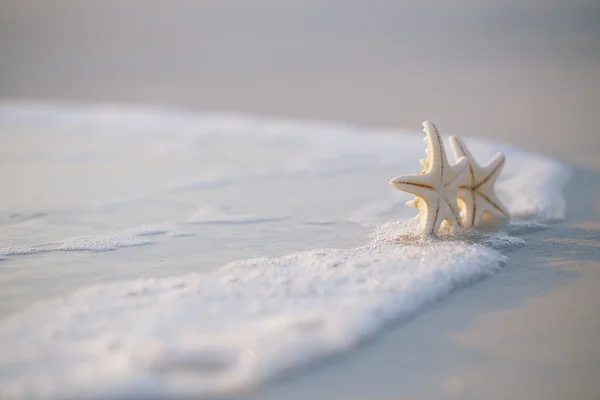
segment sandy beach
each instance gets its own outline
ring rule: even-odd
[[[225,111],[418,130],[423,119],[431,118],[448,133],[498,140],[566,162],[574,170],[565,192],[567,211],[565,220],[549,224],[548,228],[523,235],[528,245],[507,254],[510,260],[496,275],[459,290],[407,320],[397,322],[351,352],[297,370],[240,396],[245,399],[520,399],[555,399],[592,400],[600,397],[600,158],[600,112],[600,8],[591,1],[463,2],[450,6],[441,1],[428,8],[417,2],[377,2],[377,6],[348,3],[291,2],[257,1],[251,7],[242,2],[177,2],[93,1],[78,6],[75,1],[62,0],[52,3],[41,1],[4,1],[0,5],[0,98],[9,99],[156,104],[201,111]]]
[[[303,370],[250,397],[254,399],[303,398],[326,399],[336,395],[352,399],[482,399],[595,399],[600,391],[597,375],[600,357],[600,350],[596,344],[600,330],[600,318],[597,311],[598,303],[600,240],[598,202],[600,182],[598,173],[578,169],[568,187],[569,212],[566,221],[543,231],[526,235],[527,247],[509,253],[510,262],[495,276],[454,293],[408,321],[400,321],[371,342],[338,360],[331,360],[314,369]]]

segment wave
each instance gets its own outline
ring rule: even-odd
[[[352,249],[319,249],[229,263],[213,272],[112,283],[84,288],[56,300],[47,300],[0,321],[0,398],[171,398],[179,396],[202,397],[236,392],[325,356],[347,351],[394,321],[401,320],[451,292],[494,273],[508,261],[505,253],[526,245],[517,235],[545,228],[544,224],[564,218],[566,204],[561,193],[570,174],[567,167],[551,159],[490,141],[466,140],[474,154],[483,161],[500,149],[507,157],[506,169],[498,183],[499,196],[515,219],[498,232],[481,234],[470,232],[445,240],[415,240],[416,221],[393,221],[407,196],[393,191],[386,197],[356,195],[373,177],[364,172],[376,170],[389,178],[403,171],[411,172],[423,154],[422,136],[399,132],[374,131],[341,124],[312,123],[220,114],[196,114],[156,108],[27,104],[7,103],[0,105],[0,127],[5,136],[21,131],[10,127],[30,126],[46,135],[89,135],[102,144],[88,149],[61,149],[53,157],[64,157],[71,164],[87,158],[77,151],[96,152],[89,159],[112,165],[116,156],[105,149],[126,149],[124,166],[131,166],[133,156],[152,161],[140,169],[153,188],[186,199],[185,205],[203,203],[205,191],[240,183],[253,184],[264,178],[287,179],[309,171],[319,178],[332,173],[351,174],[338,193],[322,192],[328,180],[311,187],[305,195],[320,199],[337,195],[329,209],[343,208],[345,219],[373,229],[368,244]],[[171,225],[144,227],[109,235],[78,236],[48,244],[0,248],[0,257],[43,251],[104,251],[148,244],[152,235],[176,236],[193,234]],[[218,206],[202,206],[185,221],[190,230],[196,224],[217,224],[219,229],[233,229],[228,225],[281,221],[295,224],[300,218],[274,215],[269,202],[260,212],[242,213]],[[331,215],[307,215],[306,224],[345,229]],[[25,152],[0,158],[0,163],[10,163],[20,157],[39,157]],[[141,179],[136,174],[128,173],[123,188]],[[37,215],[29,211],[13,211],[13,215]],[[160,208],[178,207],[177,203],[161,203]],[[253,205],[266,201],[264,192]],[[146,195],[136,185],[134,195]],[[171,174],[167,168],[181,161]],[[288,194],[295,200],[301,191]],[[161,169],[147,169],[158,163]]]
[[[169,237],[189,236],[194,234],[176,228],[170,225],[157,225],[155,226],[144,226],[116,233],[103,235],[92,235],[71,237],[57,242],[34,245],[25,245],[7,246],[0,249],[0,255],[6,260],[5,256],[24,255],[57,251],[79,251],[102,252],[115,250],[121,248],[147,245],[153,243],[144,237],[150,236],[163,235]]]
[[[284,217],[268,216],[234,213],[224,207],[216,207],[212,205],[204,205],[197,210],[187,221],[188,223],[197,224],[248,224],[281,221],[287,219]]]
[[[0,380],[5,395],[11,398],[76,398],[82,393],[95,398],[136,398],[186,396],[205,396],[232,392],[252,386],[271,376],[326,355],[346,351],[390,322],[408,316],[423,306],[460,287],[491,274],[506,262],[506,256],[483,245],[459,241],[424,240],[398,245],[397,238],[412,234],[415,223],[389,223],[376,230],[369,244],[355,249],[323,249],[290,254],[282,257],[253,259],[231,263],[210,274],[197,274],[159,279],[147,279],[88,288],[60,300],[42,303],[0,324],[0,343],[8,344],[0,357]]]

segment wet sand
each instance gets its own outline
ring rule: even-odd
[[[600,174],[579,169],[567,187],[569,209],[566,221],[552,226],[548,229],[523,236],[527,241],[527,247],[508,253],[510,261],[497,275],[450,295],[408,321],[400,321],[377,338],[347,355],[292,374],[253,395],[250,399],[329,399],[334,396],[351,399],[570,399],[593,400],[600,394],[600,383],[597,378],[600,362],[600,322],[598,286],[600,282]]]

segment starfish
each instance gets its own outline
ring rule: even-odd
[[[397,177],[390,180],[390,184],[398,189],[415,195],[416,199],[410,201],[406,204],[420,209],[418,216],[420,219],[424,235],[435,235],[445,220],[452,226],[461,227],[460,211],[457,202],[458,186],[467,168],[467,158],[460,158],[455,165],[449,165],[443,143],[440,137],[436,126],[431,121],[424,121],[423,125],[426,136],[425,140],[427,144],[426,158],[420,161],[425,168],[418,174]]]
[[[498,198],[495,192],[494,185],[505,163],[505,156],[501,153],[497,153],[485,166],[480,166],[475,160],[461,138],[452,136],[449,140],[456,159],[465,157],[468,161],[468,167],[469,173],[465,175],[459,187],[458,194],[458,202],[461,210],[462,222],[465,227],[476,227],[482,224],[482,220],[484,213],[488,213],[496,217],[509,219],[509,214],[506,208]]]

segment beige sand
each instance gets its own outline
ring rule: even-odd
[[[600,174],[579,170],[569,185],[569,210],[567,221],[540,232],[525,235],[528,246],[509,254],[511,262],[496,275],[451,295],[409,321],[400,322],[363,347],[341,359],[326,362],[316,368],[292,375],[250,397],[254,399],[331,399],[334,394],[340,398],[377,400],[410,399],[569,399],[594,400],[600,393],[600,345],[600,217],[599,212]]]
[[[11,0],[0,2],[0,96],[10,98],[57,98],[90,101],[143,102],[215,110],[227,110],[405,128],[419,131],[421,120],[432,119],[448,133],[499,139],[568,161],[577,168],[568,189],[568,220],[543,231],[526,235],[528,247],[510,254],[511,262],[496,276],[455,293],[409,321],[404,321],[350,354],[283,379],[255,394],[255,398],[372,399],[600,399],[600,192],[600,28],[598,3],[590,1],[438,1],[428,7],[417,1],[336,2],[300,1],[143,1],[74,1]]]

